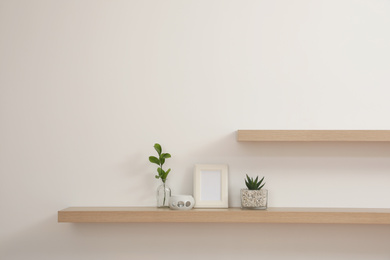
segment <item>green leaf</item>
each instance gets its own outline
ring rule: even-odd
[[[158,174],[159,172],[159,177],[161,177],[162,179],[162,177],[165,173],[163,169],[160,167],[157,169]]]
[[[162,149],[160,144],[156,143],[154,146],[155,149],[159,155],[161,155]]]
[[[161,156],[166,159],[167,158],[171,158],[171,155],[168,153],[162,153]]]
[[[165,158],[161,156],[160,155],[160,160],[162,166],[165,162]]]
[[[259,191],[265,184],[265,183],[258,189]]]
[[[168,175],[171,170],[172,169],[169,169],[165,172],[164,173],[162,176],[162,179],[165,180],[166,180],[166,179]]]
[[[259,182],[259,176],[256,176],[256,178],[250,177],[246,174],[246,178],[245,183],[248,189],[251,190],[259,190],[263,187],[265,183],[262,185],[261,185],[264,179],[264,176]]]
[[[264,178],[264,177],[260,180],[259,184],[261,184],[263,182]]]
[[[157,179],[161,178],[157,175],[155,175],[155,178]]]
[[[150,156],[149,159],[149,161],[152,163],[156,163],[154,164],[160,165],[160,160],[154,156]]]

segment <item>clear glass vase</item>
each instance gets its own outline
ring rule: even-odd
[[[165,182],[163,182],[157,189],[157,206],[158,208],[162,208],[169,207],[169,200],[171,196],[171,190]]]

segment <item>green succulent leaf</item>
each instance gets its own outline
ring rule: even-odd
[[[263,182],[264,178],[264,176],[260,181],[259,183],[261,184]]]
[[[154,164],[160,165],[160,161],[157,157],[153,156],[151,156],[150,155],[149,160],[151,163],[156,163]]]
[[[160,144],[156,143],[154,146],[155,149],[159,155],[161,155],[162,149]]]
[[[161,178],[157,175],[155,175],[155,178],[157,179]]]
[[[262,183],[264,179],[264,176],[259,182],[258,177],[258,175],[254,180],[253,178],[246,175],[246,178],[245,183],[248,189],[251,190],[260,190],[265,184],[266,183],[262,184]]]

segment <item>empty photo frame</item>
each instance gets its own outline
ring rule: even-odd
[[[194,208],[228,208],[228,165],[218,165],[200,164],[195,165],[194,180],[194,186],[193,190],[194,192],[195,204]]]

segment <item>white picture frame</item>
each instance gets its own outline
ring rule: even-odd
[[[194,174],[194,185],[193,190],[195,202],[194,208],[228,208],[228,166],[225,164],[196,164]]]

